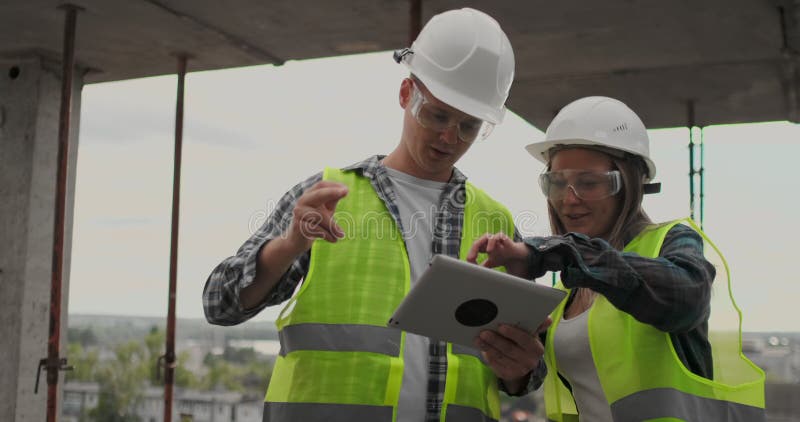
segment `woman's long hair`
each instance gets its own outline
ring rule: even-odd
[[[549,154],[550,159],[561,150],[576,148],[585,148],[602,152],[610,157],[616,170],[620,172],[622,180],[622,188],[617,195],[621,204],[618,215],[606,240],[616,249],[622,250],[627,242],[631,240],[647,226],[653,223],[642,208],[642,203],[644,191],[643,186],[646,173],[646,165],[640,157],[627,153],[602,147],[581,145],[579,146],[567,146],[552,150]],[[567,232],[554,209],[548,199],[548,211],[552,233],[556,235],[564,234]],[[551,166],[548,162],[548,171]]]

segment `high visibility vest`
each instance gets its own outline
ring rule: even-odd
[[[707,258],[711,247],[720,261],[710,260],[717,268],[717,282],[713,283],[709,337],[714,368],[713,380],[696,375],[686,368],[676,354],[669,334],[637,320],[630,315],[617,309],[602,295],[597,295],[588,315],[588,333],[591,352],[599,380],[615,421],[732,421],[751,422],[765,420],[764,399],[765,373],[743,355],[741,349],[741,314],[733,299],[727,265],[719,251],[691,220],[685,219],[652,226],[641,233],[626,246],[624,251],[650,258],[657,258],[667,232],[677,224],[682,222],[690,226],[704,238]],[[553,323],[549,329],[545,346],[545,361],[549,371],[544,383],[546,412],[549,420],[563,422],[578,421],[578,414],[573,396],[558,376],[553,340],[566,305],[566,300],[553,312]],[[726,278],[719,279],[722,272]],[[564,288],[560,282],[557,287]]]
[[[387,327],[388,319],[410,289],[410,265],[403,237],[394,219],[374,190],[369,180],[353,171],[326,169],[322,178],[343,183],[349,187],[349,194],[338,202],[334,218],[346,235],[334,244],[319,239],[312,245],[309,271],[299,291],[288,303],[277,320],[281,350],[276,360],[265,400],[264,421],[395,421],[401,388],[405,332]],[[498,383],[491,369],[482,363],[476,350],[462,346],[447,344],[447,376],[440,421],[483,421],[500,419]],[[513,237],[514,225],[509,211],[480,190],[467,183],[460,256],[463,260],[474,241],[483,234],[503,232]]]

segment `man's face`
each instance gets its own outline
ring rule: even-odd
[[[458,134],[459,130],[457,122],[471,122],[472,117],[436,99],[420,82],[409,79],[405,79],[401,85],[400,96],[400,104],[405,109],[403,135],[401,144],[415,169],[417,176],[434,180],[448,180],[454,165],[469,148],[471,144],[460,140]],[[425,109],[417,113],[426,113],[428,118],[433,117],[448,121],[453,124],[441,131],[425,128],[414,115],[411,108],[415,90],[419,90],[419,95],[424,96],[425,104]],[[462,123],[462,133],[466,124]]]

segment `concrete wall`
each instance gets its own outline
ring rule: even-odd
[[[58,145],[58,122],[61,97],[60,64],[31,55],[17,58],[9,57],[0,58],[0,357],[0,421],[45,421],[47,393],[46,373],[42,372],[38,395],[34,394],[36,371],[39,360],[46,357],[49,326],[49,310]],[[70,265],[75,177],[81,90],[83,85],[82,70],[76,69],[73,88],[67,198],[65,222],[64,269],[62,296],[62,357],[66,356],[67,305]],[[63,372],[58,379],[63,383]]]

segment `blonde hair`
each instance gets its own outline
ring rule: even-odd
[[[642,203],[644,192],[644,181],[647,174],[647,168],[644,160],[635,155],[599,146],[574,145],[570,146],[561,146],[551,149],[548,153],[550,160],[560,151],[566,149],[581,148],[595,150],[603,153],[611,159],[615,170],[619,170],[622,180],[622,190],[617,194],[621,204],[618,215],[606,240],[616,249],[622,250],[627,243],[647,226],[653,223],[642,207]],[[567,233],[554,208],[548,200],[548,211],[552,233],[558,235]],[[551,163],[548,163],[548,171]]]

